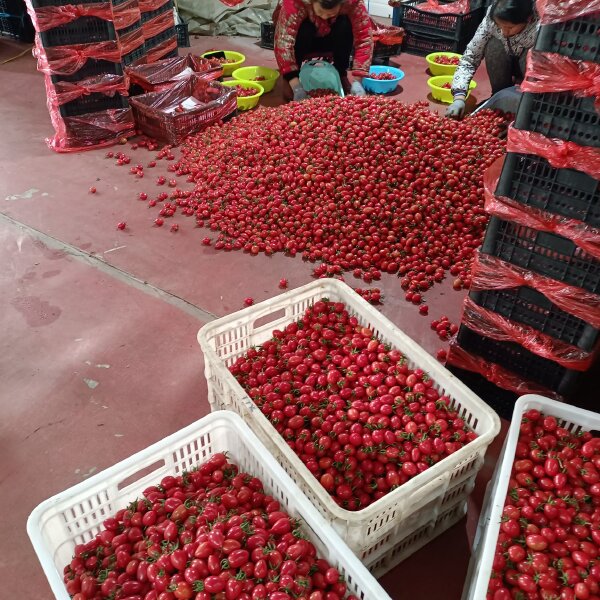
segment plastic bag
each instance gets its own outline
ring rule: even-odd
[[[130,101],[138,127],[147,135],[174,145],[181,143],[186,137],[210,125],[218,122],[234,112],[237,106],[237,96],[234,88],[222,86],[215,82],[209,82],[194,74],[189,79],[178,83],[166,90],[149,93],[134,97]]]
[[[126,55],[143,45],[145,40],[142,28],[138,28],[128,32],[124,35],[118,34],[121,56]]]
[[[109,74],[102,74],[79,81],[75,83],[66,81],[58,82],[47,88],[48,101],[59,106],[77,99],[77,98],[94,93],[102,93],[108,96],[113,96],[117,93],[124,95],[128,95],[128,82],[127,78],[121,75]]]
[[[594,178],[600,179],[600,149],[586,146],[580,146],[573,142],[565,141],[554,138],[548,138],[538,133],[517,129],[511,126],[508,133],[507,152],[533,154],[543,157],[555,168],[568,168],[585,172]]]
[[[145,23],[142,26],[144,38],[147,40],[165,31],[170,28],[174,27],[174,16],[172,11],[168,11],[149,20]]]
[[[117,31],[128,28],[141,19],[141,15],[138,3],[138,0],[130,0],[128,1],[113,7],[113,15],[115,28]]]
[[[159,91],[171,87],[173,83],[189,77],[187,73],[183,75],[189,68],[207,81],[215,80],[221,77],[223,73],[223,66],[216,60],[207,59],[188,54],[188,55],[171,58],[145,65],[133,67],[127,67],[126,71],[130,78],[131,83],[138,84],[145,92]]]
[[[542,24],[558,23],[571,20],[579,17],[597,12],[600,12],[600,0],[537,0],[537,11],[540,16],[540,20]]]
[[[387,26],[377,23],[375,20],[371,19],[371,33],[374,42],[379,42],[384,45],[396,45],[402,43],[405,35],[405,31],[402,27],[392,26]]]
[[[475,257],[472,267],[472,279],[470,289],[474,291],[483,290],[505,289],[526,286],[534,289],[545,295],[552,302],[564,311],[576,316],[595,327],[600,329],[600,296],[579,288],[551,279],[542,276],[487,254],[479,252]]]
[[[39,36],[36,32],[33,54],[38,60],[37,69],[47,74],[66,75],[72,75],[82,68],[88,59],[104,60],[118,63],[121,59],[121,51],[117,41],[108,41],[90,44],[84,44],[68,46],[59,46],[47,48],[43,48]]]
[[[426,2],[416,5],[415,8],[424,11],[439,14],[467,14],[470,10],[470,0],[459,0],[446,4],[440,4],[438,0],[427,0]]]
[[[556,233],[571,240],[581,248],[594,257],[600,259],[600,229],[595,228],[576,220],[559,215],[552,214],[536,208],[527,206],[509,198],[496,196],[494,192],[497,187],[501,171],[502,159],[499,159],[485,171],[483,181],[484,185],[485,209],[489,214],[538,230]]]
[[[229,7],[233,7],[237,6],[246,0],[220,0],[222,3]]]
[[[478,305],[468,296],[464,301],[463,313],[461,323],[470,329],[485,337],[504,342],[516,342],[531,352],[537,355],[553,361],[568,369],[586,371],[593,363],[594,355],[577,347],[553,338],[527,325],[512,321],[495,312]]]
[[[480,374],[488,381],[503,389],[518,393],[519,395],[530,394],[538,394],[550,398],[560,400],[564,399],[559,394],[536,383],[523,380],[522,377],[506,369],[495,363],[489,362],[480,357],[471,354],[461,348],[454,339],[449,348],[446,364],[450,365]]]
[[[597,111],[600,112],[600,64],[583,61],[576,61],[562,55],[553,53],[545,53],[532,51],[528,54],[526,76],[521,85],[522,90],[528,92],[556,92],[568,91],[572,92],[577,96],[596,96],[595,106]]]
[[[163,42],[154,48],[148,51],[146,55],[146,63],[152,63],[162,59],[170,52],[177,49],[177,37],[175,34],[174,37],[168,39]]]
[[[35,8],[31,5],[31,0],[26,2],[29,15],[30,15],[36,31],[43,32],[55,27],[72,22],[82,17],[97,17],[109,21],[113,21],[113,15],[111,4],[107,2],[95,4],[68,4],[60,6],[46,6]]]
[[[170,0],[138,0],[139,9],[141,13],[150,12],[158,9],[166,4]]]

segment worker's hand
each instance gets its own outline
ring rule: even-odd
[[[366,92],[362,85],[359,81],[355,81],[351,84],[350,93],[351,95],[359,97],[366,96]]]
[[[299,102],[308,99],[308,95],[306,91],[304,89],[301,84],[297,83],[299,84],[294,87],[293,88],[293,100]]]
[[[455,99],[452,104],[451,103],[446,112],[446,116],[455,119],[460,119],[464,116],[466,104],[464,99]]]

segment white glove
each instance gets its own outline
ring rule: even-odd
[[[304,89],[300,83],[293,88],[293,100],[298,102],[301,101],[308,99],[308,95],[306,91]]]
[[[460,99],[456,99],[447,109],[446,116],[452,118],[460,120],[464,116],[466,104],[464,100]]]
[[[366,92],[362,85],[359,81],[353,81],[351,85],[350,93],[351,95],[359,97],[366,96]]]

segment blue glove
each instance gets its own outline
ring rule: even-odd
[[[466,104],[464,99],[456,99],[447,109],[446,116],[451,118],[460,120],[464,116]]]
[[[293,89],[293,100],[298,102],[301,101],[308,99],[308,95],[307,93],[302,86],[303,85],[298,84]]]

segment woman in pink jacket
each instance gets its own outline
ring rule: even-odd
[[[299,80],[299,71],[304,60],[321,54],[330,54],[333,58],[333,64],[339,73],[345,90],[355,95],[366,95],[360,80],[368,73],[372,58],[373,44],[371,34],[370,19],[363,0],[281,0],[274,14],[275,30],[275,53],[278,65],[284,79],[284,99],[289,100],[302,100],[308,97]],[[347,74],[353,47],[355,81],[350,85]]]

